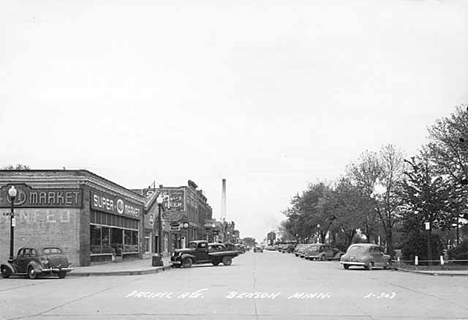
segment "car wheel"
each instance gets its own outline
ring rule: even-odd
[[[232,258],[230,257],[224,257],[222,261],[224,265],[228,266],[232,264]]]
[[[349,269],[349,265],[345,264],[343,264],[343,268],[347,270]]]
[[[60,279],[64,279],[66,277],[67,273],[66,271],[60,271],[58,274],[58,278]]]
[[[6,267],[2,267],[1,272],[2,277],[5,278],[9,278],[10,274],[7,268]]]
[[[33,267],[29,267],[28,270],[28,275],[30,279],[35,279],[37,278],[37,274],[34,268]]]
[[[192,266],[193,262],[191,258],[184,258],[182,261],[182,266],[185,268],[190,268]]]
[[[326,256],[324,255],[323,254],[320,258],[321,261],[325,261],[326,260]]]

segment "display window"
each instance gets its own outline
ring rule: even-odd
[[[117,256],[121,256],[126,253],[138,253],[138,235],[139,237],[138,225],[139,221],[127,218],[105,213],[95,211],[91,211],[90,236],[90,249],[91,255],[110,254]]]

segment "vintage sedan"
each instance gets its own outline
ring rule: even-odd
[[[378,267],[385,269],[389,268],[391,264],[391,256],[384,254],[384,249],[376,244],[366,243],[360,243],[358,244],[354,244],[349,247],[346,253],[341,257],[340,262],[345,269],[347,269],[351,266],[361,266],[368,270]]]
[[[254,252],[258,252],[263,253],[263,247],[259,246],[255,246],[254,248]]]
[[[308,260],[319,260],[323,261],[330,260],[339,260],[340,258],[344,253],[342,252],[337,248],[336,248],[329,244],[314,244],[310,246],[304,251],[304,257]]]
[[[32,247],[26,247],[20,248],[16,257],[16,258],[0,266],[2,277],[7,279],[11,275],[27,275],[31,280],[43,275],[56,275],[61,279],[65,278],[68,272],[72,271],[71,265],[68,261],[68,259],[63,253],[61,249],[55,246],[45,246],[41,247],[36,246]]]

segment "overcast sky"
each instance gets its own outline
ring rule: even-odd
[[[378,151],[382,145],[392,143],[411,156],[427,141],[427,128],[437,119],[451,114],[456,106],[468,102],[468,1],[444,1],[401,0],[385,1],[265,1],[78,1],[66,0],[46,1],[0,1],[0,133],[1,141],[0,166],[23,163],[34,169],[86,169],[128,188],[145,188],[153,182],[167,186],[186,185],[188,179],[195,181],[206,194],[215,218],[221,217],[221,179],[227,178],[227,219],[235,221],[242,237],[252,236],[261,241],[284,217],[281,212],[290,206],[290,198],[317,180],[334,180],[344,173],[345,167],[367,149]]]

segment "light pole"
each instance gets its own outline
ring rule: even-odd
[[[158,195],[157,199],[158,209],[158,253],[162,258],[162,204],[164,199],[162,195]]]
[[[17,195],[17,191],[15,187],[11,186],[8,192],[10,198],[11,204],[11,212],[10,217],[11,215],[10,224],[10,254],[9,259],[10,263],[13,260],[14,256],[14,229],[16,222],[15,224],[14,207],[14,202]]]
[[[158,250],[157,254],[154,255],[152,261],[152,266],[163,266],[162,255],[162,206],[164,199],[164,197],[160,194],[159,194],[156,200],[158,205],[158,242],[157,244]]]
[[[429,222],[425,222],[425,227],[427,231],[427,247],[428,261],[428,265],[431,265],[432,254],[431,250],[430,241],[430,233],[431,223]]]

